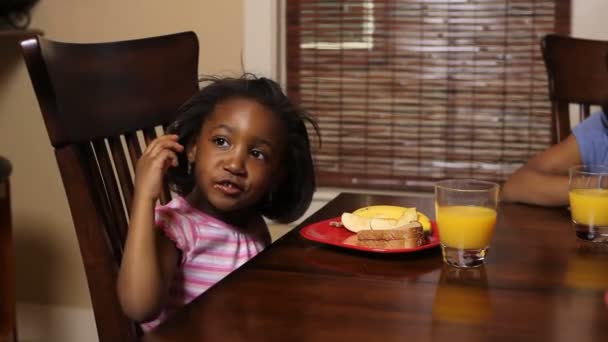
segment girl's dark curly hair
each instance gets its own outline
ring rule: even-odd
[[[309,139],[305,122],[309,122],[319,137],[319,129],[317,123],[307,112],[299,108],[290,101],[276,82],[266,78],[258,78],[251,74],[245,74],[239,78],[222,78],[208,77],[200,80],[208,84],[179,108],[177,118],[167,129],[167,134],[178,134],[180,144],[187,146],[195,142],[207,117],[213,112],[217,104],[231,98],[244,98],[253,100],[263,105],[279,116],[284,126],[287,137],[285,154],[281,165],[286,168],[285,176],[276,191],[264,197],[258,205],[263,216],[281,222],[290,222],[300,217],[309,208],[315,188],[315,179]],[[172,190],[183,196],[188,195],[195,187],[195,178],[188,173],[188,161],[185,151],[178,154],[178,167],[170,168],[168,172],[168,180]]]

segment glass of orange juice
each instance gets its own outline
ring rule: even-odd
[[[436,219],[439,231],[439,237],[444,261],[450,265],[464,268],[481,266],[484,262],[496,224],[499,187],[497,183],[471,179],[451,179],[439,181],[435,185],[435,201]]]
[[[571,214],[577,237],[583,240],[594,242],[608,242],[608,165],[580,165],[569,168],[569,198]]]

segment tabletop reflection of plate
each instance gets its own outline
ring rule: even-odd
[[[385,249],[364,247],[357,244],[357,238],[356,234],[342,227],[331,226],[330,222],[340,222],[340,217],[330,219],[314,223],[304,227],[300,231],[300,235],[304,238],[313,241],[321,243],[345,248],[378,253],[405,253],[418,251],[433,248],[439,245],[439,236],[437,227],[435,222],[431,220],[431,233],[427,238],[427,244],[413,248],[405,248]]]

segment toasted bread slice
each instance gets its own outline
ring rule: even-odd
[[[416,222],[412,222],[397,229],[373,230],[370,229],[357,231],[357,242],[359,246],[374,248],[410,248],[419,246],[425,244],[426,241],[423,229],[420,223]]]
[[[393,240],[410,238],[414,238],[420,236],[424,236],[423,230],[421,225],[417,222],[413,222],[405,226],[393,229],[375,230],[371,229],[361,230],[357,232],[358,240]]]
[[[420,238],[407,239],[389,240],[362,240],[357,242],[358,246],[370,248],[389,249],[414,248],[425,244],[424,236]]]

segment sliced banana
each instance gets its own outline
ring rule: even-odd
[[[411,215],[416,214],[416,218],[414,220],[418,221],[426,232],[431,231],[431,223],[429,218],[424,214],[416,210],[416,208],[411,208],[389,205],[370,205],[372,206],[363,207],[354,211],[353,214],[360,216],[371,218],[378,217],[391,218],[398,221],[397,226],[402,225],[401,223],[411,218],[403,215]]]
[[[370,219],[369,220],[370,224],[368,229],[379,230],[381,230],[392,229],[396,227],[397,220],[387,218],[375,217]]]
[[[342,214],[341,219],[343,226],[347,229],[353,232],[357,232],[361,230],[365,230],[372,229],[379,230],[392,229],[396,227],[397,220],[388,218],[378,217],[369,218],[346,212]]]
[[[341,221],[344,227],[349,230],[355,233],[362,230],[370,229],[370,225],[369,218],[359,216],[351,213],[346,212],[341,215]]]
[[[407,208],[403,213],[396,223],[396,227],[406,226],[407,225],[412,222],[417,221],[418,217],[416,208],[411,207],[413,208]]]

